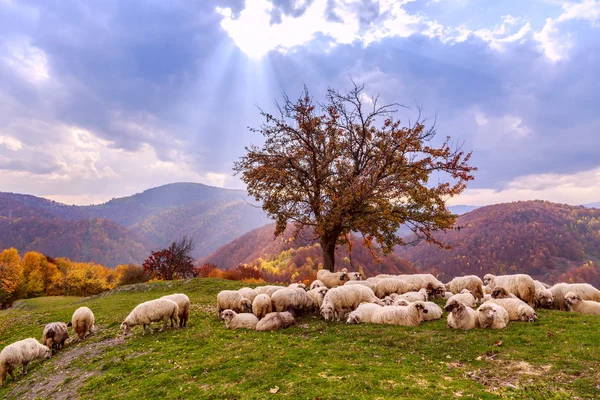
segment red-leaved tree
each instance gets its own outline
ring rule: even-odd
[[[152,275],[156,278],[165,280],[182,279],[190,278],[198,276],[198,270],[194,265],[193,258],[189,255],[194,248],[193,243],[191,238],[185,236],[178,241],[172,243],[168,248],[151,252],[153,253],[144,261],[143,266],[145,272]]]

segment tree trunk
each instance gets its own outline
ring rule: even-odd
[[[335,261],[335,249],[336,245],[337,237],[329,236],[323,236],[320,240],[323,253],[323,269],[328,270],[334,273]]]

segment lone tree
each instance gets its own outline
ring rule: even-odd
[[[415,242],[423,239],[449,249],[431,234],[436,231],[450,229],[458,218],[446,208],[445,201],[463,191],[476,168],[468,165],[471,153],[465,154],[460,148],[452,149],[449,136],[438,148],[431,143],[436,134],[435,123],[427,129],[419,111],[416,122],[403,127],[394,117],[400,105],[395,103],[380,106],[377,96],[365,102],[364,85],[355,85],[347,94],[328,88],[325,104],[316,103],[305,88],[299,99],[294,103],[284,94],[284,105],[277,105],[278,112],[276,116],[260,110],[266,121],[258,128],[248,128],[253,132],[260,132],[266,138],[262,148],[254,145],[245,148],[248,153],[235,163],[234,170],[247,185],[248,191],[262,206],[269,216],[276,219],[275,236],[283,234],[289,222],[295,224],[294,238],[306,227],[312,227],[322,247],[325,268],[333,272],[335,265],[334,254],[336,245],[349,245],[348,233],[360,232],[366,245],[374,255],[375,242],[379,244],[386,254],[392,251],[394,246],[408,244],[396,234],[403,223],[417,236]],[[437,183],[431,183],[431,177],[437,178]]]
[[[193,243],[191,238],[185,236],[178,241],[173,242],[168,248],[151,252],[153,253],[144,261],[143,266],[144,272],[148,274],[164,280],[182,279],[194,277],[198,275],[198,271],[195,267],[193,258],[190,255],[194,248]]]

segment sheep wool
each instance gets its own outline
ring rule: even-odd
[[[272,305],[271,298],[266,294],[258,294],[255,298],[252,304],[252,312],[259,320],[263,318],[268,314],[272,312]]]
[[[320,308],[323,302],[325,296],[328,291],[328,287],[317,287],[319,288],[315,288],[308,291],[307,294],[313,300],[315,307],[316,308]]]
[[[69,337],[68,329],[67,325],[63,322],[53,322],[48,324],[44,327],[42,339],[42,343],[52,350],[53,355],[55,350],[59,350],[63,347],[65,342]]]
[[[13,372],[18,366],[23,365],[23,374],[26,375],[29,362],[41,359],[49,359],[51,356],[51,350],[47,346],[40,344],[35,338],[29,338],[7,345],[0,353],[0,387],[2,387],[6,378],[7,374],[9,374],[13,380],[16,380],[15,376]]]
[[[178,306],[179,310],[178,316],[179,322],[179,328],[186,327],[189,316],[190,301],[188,296],[184,294],[171,294],[173,295],[162,296],[161,299],[168,299],[176,302]],[[173,327],[173,321],[171,321],[171,327]]]
[[[421,310],[425,310],[424,302],[414,302],[405,307],[389,306],[385,306],[373,313],[371,320],[372,323],[381,324],[388,324],[406,326],[418,326],[421,322]]]
[[[501,306],[493,303],[487,302],[489,303],[482,304],[477,310],[479,325],[481,328],[496,329],[502,329],[506,327],[510,320],[508,312]]]
[[[516,298],[504,298],[500,299],[491,299],[484,304],[493,303],[501,306],[506,309],[509,315],[510,321],[515,321],[534,322],[538,318],[537,314],[533,308],[526,303],[520,299]]]
[[[312,282],[310,286],[310,290],[312,290],[321,287],[326,287],[325,284],[321,281],[317,279]]]
[[[254,289],[246,287],[239,289],[238,291],[243,297],[248,299],[251,302],[253,302],[255,297],[259,294],[254,290]]]
[[[424,302],[428,300],[428,293],[426,289],[421,289],[417,292],[409,292],[399,295],[399,298],[402,298],[408,300],[409,302],[422,301]]]
[[[217,312],[219,317],[221,316],[221,312],[226,309],[231,309],[237,312],[250,312],[252,309],[252,302],[248,299],[242,296],[242,295],[239,291],[231,290],[224,290],[219,292],[217,296]],[[282,289],[279,286],[278,289]]]
[[[310,309],[315,305],[312,299],[303,288],[285,288],[275,292],[271,297],[273,311],[283,312],[290,306],[298,310],[304,311]]]
[[[493,290],[497,287],[502,287],[522,300],[532,307],[534,305],[535,295],[535,284],[533,280],[529,275],[521,274],[495,276],[491,274],[486,274],[482,282]]]
[[[447,291],[451,292],[454,294],[460,293],[463,289],[467,289],[473,294],[476,299],[482,299],[484,295],[483,288],[483,282],[478,276],[474,275],[468,275],[466,276],[456,277],[449,282],[445,286]]]
[[[476,300],[472,293],[464,288],[462,292],[461,292],[462,293],[452,295],[447,301],[446,304],[447,307],[453,300],[459,301],[463,303],[467,306],[473,309],[476,305]]]
[[[600,291],[590,284],[585,284],[581,283],[577,284],[559,283],[549,289],[553,296],[554,308],[563,311],[567,310],[567,306],[565,302],[565,297],[567,293],[572,292],[581,296],[582,300],[600,301]]]
[[[579,295],[573,292],[568,292],[565,296],[565,301],[569,310],[575,312],[585,314],[596,315],[600,315],[600,303],[595,301],[588,300],[584,300],[581,295]]]
[[[287,328],[295,324],[295,320],[293,314],[290,312],[273,312],[268,314],[256,324],[256,331],[274,331]]]
[[[425,308],[421,312],[421,321],[428,321],[441,319],[443,311],[436,303],[427,301],[428,302],[423,302]]]
[[[358,308],[347,315],[346,324],[370,323],[374,313],[382,308],[382,306],[375,303],[362,303],[357,307]]]
[[[359,285],[368,287],[372,290],[374,291],[375,289],[375,283],[371,282],[373,281],[359,280],[351,280],[346,282],[345,282],[344,286],[346,286]]]
[[[420,288],[409,282],[404,279],[394,278],[381,278],[375,285],[374,293],[377,297],[382,298],[386,296],[393,294],[391,293],[403,294],[407,292],[419,290]]]
[[[242,328],[246,329],[255,330],[258,322],[259,322],[258,318],[252,313],[237,313],[231,309],[223,310],[221,318],[225,321],[226,328],[233,330]]]
[[[317,278],[323,282],[326,287],[331,288],[344,285],[345,282],[349,280],[348,273],[343,271],[337,272],[331,272],[327,270],[322,269],[317,272]]]
[[[136,306],[124,320],[120,327],[121,331],[125,335],[129,334],[131,329],[138,325],[143,325],[143,334],[145,334],[147,328],[149,329],[151,334],[153,332],[151,326],[152,322],[157,322],[162,321],[163,323],[159,331],[163,331],[167,326],[170,319],[175,321],[177,323],[179,308],[175,301],[161,298],[144,302]]]
[[[276,291],[286,288],[283,286],[270,285],[266,285],[264,286],[259,286],[254,289],[257,294],[266,294],[270,296],[271,297]]]
[[[83,340],[93,332],[94,328],[94,324],[95,320],[93,312],[87,307],[79,307],[74,313],[72,317],[71,321],[67,326],[72,326],[75,332],[77,333],[79,340]]]
[[[445,311],[450,312],[447,318],[447,327],[454,329],[468,330],[477,328],[479,325],[479,319],[476,311],[469,307],[459,300],[454,299],[445,306]]]

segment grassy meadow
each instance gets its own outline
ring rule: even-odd
[[[31,363],[28,376],[22,377],[20,368],[16,371],[17,383],[9,377],[0,391],[0,398],[13,399],[245,399],[379,399],[400,398],[437,399],[464,398],[487,399],[508,398],[559,399],[600,397],[600,317],[539,309],[537,323],[511,323],[507,329],[499,331],[480,330],[456,331],[447,328],[445,318],[416,327],[327,323],[315,315],[300,318],[296,326],[286,330],[268,333],[241,330],[229,331],[216,316],[216,295],[220,290],[244,287],[242,282],[205,278],[186,281],[160,282],[123,287],[116,291],[90,298],[50,297],[20,301],[10,310],[0,312],[0,347],[29,336],[40,340],[44,324],[54,321],[68,321],[76,308],[84,305],[92,308],[96,318],[96,333],[81,343],[70,342],[50,360]],[[181,330],[172,329],[143,336],[141,327],[134,328],[130,337],[122,338],[119,333],[119,325],[132,308],[140,302],[177,292],[187,293],[192,302],[188,327]]]

